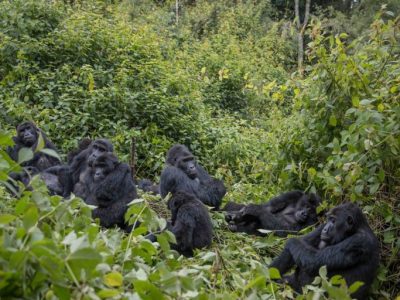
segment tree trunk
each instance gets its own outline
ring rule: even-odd
[[[177,0],[175,1],[176,17],[176,25],[178,25],[179,21],[179,0]]]
[[[295,15],[296,25],[298,33],[298,70],[301,77],[303,77],[304,73],[303,61],[304,59],[304,43],[303,39],[305,31],[308,21],[310,12],[310,8],[311,0],[306,0],[305,12],[304,17],[303,23],[302,24],[300,19],[299,4],[299,0],[295,0]]]

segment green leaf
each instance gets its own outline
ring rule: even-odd
[[[275,268],[271,267],[272,268],[268,268],[270,278],[273,279],[280,279],[281,277],[279,270]]]
[[[24,147],[25,148],[21,148],[18,153],[18,163],[20,164],[27,161],[31,160],[34,156],[32,149]]]
[[[35,147],[35,152],[39,152],[40,151],[44,148],[45,144],[42,132],[40,131],[39,130],[38,139],[38,140],[36,148]]]
[[[318,173],[317,172],[314,168],[309,168],[308,170],[308,174],[310,178],[316,177],[314,176]]]
[[[56,158],[60,160],[61,162],[61,159],[57,152],[53,149],[47,148],[43,148],[45,149],[42,149],[39,151],[48,155]]]
[[[16,216],[9,214],[4,214],[0,215],[0,224],[7,224],[11,222],[16,219]]]
[[[23,221],[24,227],[27,231],[28,230],[32,227],[35,226],[38,220],[39,216],[37,208],[35,206],[31,206],[25,213],[23,217]]]
[[[103,277],[103,281],[107,286],[112,287],[118,287],[122,286],[123,282],[123,276],[118,272],[113,272],[108,274],[107,274]]]
[[[85,248],[77,250],[73,253],[67,258],[67,262],[70,266],[73,271],[74,275],[78,278],[80,278],[82,274],[82,270],[86,270],[85,271],[87,278],[93,271],[97,265],[102,261],[102,257],[95,249],[89,248]]]
[[[158,288],[148,281],[144,281],[136,280],[133,283],[135,289],[141,297],[142,298],[147,300],[148,299],[155,299],[160,300],[165,299],[164,295],[162,293]]]
[[[360,100],[358,96],[353,96],[352,99],[352,105],[357,108],[358,108],[360,104]]]
[[[364,283],[359,281],[357,281],[353,283],[349,288],[349,293],[351,294],[357,291],[360,287],[364,285]]]
[[[337,125],[337,120],[335,116],[333,115],[331,115],[329,119],[329,125],[330,125],[334,127]]]
[[[102,299],[111,298],[116,297],[121,294],[121,292],[117,290],[109,289],[103,289],[96,293]]]

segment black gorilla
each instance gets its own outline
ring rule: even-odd
[[[296,232],[317,222],[317,218],[316,207],[320,204],[321,200],[318,196],[312,193],[308,194],[297,190],[284,193],[278,196],[273,198],[267,203],[258,205],[254,204],[245,205],[229,202],[223,209],[228,212],[225,219],[230,223],[229,227],[232,231],[239,232],[262,235],[257,229],[275,230],[277,235],[284,236],[289,232]]]
[[[117,225],[121,228],[127,231],[131,231],[131,226],[127,226],[124,220],[124,216],[127,209],[127,204],[137,197],[136,188],[134,184],[130,168],[127,164],[119,162],[117,158],[111,153],[105,152],[94,159],[90,165],[89,169],[85,174],[84,183],[89,190],[84,200],[88,204],[98,206],[93,210],[92,217],[100,219],[100,225],[107,228]]]
[[[85,180],[88,178],[87,173],[91,173],[91,166],[95,159],[104,153],[110,152],[111,153],[114,151],[113,146],[109,140],[105,139],[97,139],[93,142],[92,142],[88,148],[82,151],[74,157],[69,167],[71,175],[72,181],[73,191],[76,195],[81,197],[85,199],[89,192],[85,184]]]
[[[211,245],[213,232],[211,220],[207,209],[204,204],[193,195],[182,191],[179,191],[174,193],[170,200],[168,202],[168,207],[171,211],[171,223],[168,229],[175,235],[177,243],[176,247],[174,247],[178,252],[186,256],[193,256],[193,249],[207,247]]]
[[[222,181],[211,177],[204,169],[201,165],[197,163],[194,157],[186,146],[177,144],[173,146],[168,152],[166,161],[167,165],[161,174],[160,187],[160,193],[163,198],[170,192],[173,193],[180,190],[194,195],[205,204],[213,207],[218,210],[222,200],[226,192],[226,189]]]
[[[374,279],[379,263],[379,247],[378,240],[369,226],[365,217],[359,207],[352,203],[346,203],[333,208],[327,215],[327,223],[320,226],[311,233],[301,238],[295,238],[289,239],[282,253],[274,260],[270,266],[278,269],[282,275],[288,271],[294,266],[296,266],[295,274],[283,278],[297,291],[300,292],[303,285],[310,284],[318,273],[320,267],[326,265],[329,277],[336,275],[341,275],[349,286],[356,281],[360,281],[365,283],[351,296],[358,299],[365,299],[368,290]]]
[[[160,185],[158,184],[153,183],[151,180],[147,179],[143,179],[138,182],[138,188],[139,188],[145,192],[148,192],[154,195],[158,195],[160,192],[159,193],[160,187]]]
[[[89,192],[89,190],[85,182],[87,178],[87,174],[90,170],[90,166],[97,157],[106,152],[113,152],[113,146],[107,139],[98,139],[92,142],[88,139],[83,139],[79,144],[79,148],[69,153],[68,158],[69,164],[65,165],[55,166],[47,169],[42,174],[42,178],[45,177],[46,184],[52,193],[67,197],[73,192],[78,196],[85,199]]]
[[[28,166],[36,168],[40,171],[42,171],[52,166],[58,165],[61,163],[59,159],[55,157],[51,156],[39,151],[35,152],[38,145],[39,137],[41,135],[43,139],[44,143],[44,148],[51,149],[56,151],[56,148],[51,141],[47,138],[45,134],[31,122],[23,122],[16,127],[17,135],[13,139],[15,143],[14,147],[9,147],[7,150],[8,155],[15,161],[18,161],[18,154],[21,148],[31,148],[34,153],[34,157],[30,160],[24,162],[20,165],[24,166]]]
[[[28,190],[32,190],[30,186],[30,182],[33,176],[37,174],[39,174],[39,170],[35,167],[27,166],[29,167],[23,167],[23,170],[20,172],[12,172],[9,174],[9,178],[8,183],[11,187],[8,188],[9,190],[13,195],[13,196],[17,196],[19,189],[17,182],[22,182],[26,189]]]

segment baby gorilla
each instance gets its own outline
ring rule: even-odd
[[[171,211],[172,216],[171,219],[171,223],[168,229],[176,236],[177,245],[172,247],[180,253],[186,256],[193,256],[193,249],[207,247],[211,245],[213,232],[212,231],[212,223],[207,209],[204,204],[193,195],[178,190],[171,198],[168,202],[168,207]]]
[[[329,278],[335,275],[341,275],[349,286],[358,280],[365,284],[352,294],[352,298],[362,299],[366,299],[368,290],[374,279],[379,263],[379,242],[368,224],[367,220],[358,206],[352,203],[345,203],[334,208],[327,214],[328,218],[326,223],[320,226],[312,232],[304,237],[289,239],[285,247],[280,256],[275,259],[270,266],[278,269],[282,275],[289,271],[292,267],[296,267],[295,273],[284,278],[296,291],[300,292],[302,286],[310,284],[318,274],[319,268],[325,265],[327,268]]]
[[[296,232],[304,228],[317,222],[317,217],[316,208],[322,200],[313,193],[307,194],[297,190],[284,193],[272,199],[267,203],[258,205],[254,204],[244,205],[230,202],[223,208],[227,212],[226,219],[229,224],[229,228],[233,231],[261,235],[257,229],[275,230],[275,234],[279,236],[284,236],[289,232]]]
[[[100,225],[107,228],[117,225],[126,231],[133,229],[125,223],[124,218],[128,203],[137,197],[136,189],[132,177],[130,168],[127,164],[119,162],[117,158],[112,153],[103,153],[94,160],[90,167],[89,171],[86,175],[84,182],[90,191],[84,200],[88,204],[98,206],[93,210],[92,217],[100,219]]]

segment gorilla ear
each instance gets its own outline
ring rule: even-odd
[[[348,216],[347,219],[347,223],[352,226],[354,224],[354,220],[352,216]]]

